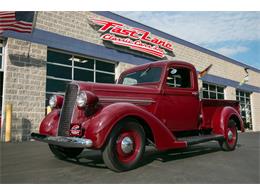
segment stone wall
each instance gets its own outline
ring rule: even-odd
[[[45,94],[46,72],[46,46],[32,43],[31,47],[29,42],[11,38],[8,38],[6,46],[6,64],[5,75],[4,79],[5,85],[4,91],[5,97],[5,104],[9,103],[13,105],[13,112],[12,119],[13,117],[12,128],[12,141],[18,141],[25,140],[29,139],[30,131],[36,131],[37,133],[40,122],[44,116],[45,112]],[[30,51],[29,56],[28,53],[29,49]]]
[[[232,87],[228,86],[227,86],[224,91],[225,99],[230,100],[236,100],[236,89]]]
[[[260,131],[260,93],[252,93],[251,97],[251,101],[252,115],[253,130],[256,131]]]
[[[100,39],[100,35],[95,28],[89,24],[88,18],[91,17],[100,19],[105,18],[101,16],[91,12],[81,12],[39,12],[37,19],[36,28],[56,33],[62,35],[104,46],[104,42]],[[202,52],[180,44],[173,42],[173,46],[174,48],[173,52],[175,56],[167,55],[167,59],[172,60],[182,60],[191,63],[195,66],[197,70],[201,70],[207,67],[208,65],[213,64],[213,66],[209,72],[210,74],[240,82],[245,76],[244,68],[235,64],[229,62]],[[260,74],[254,71],[249,70],[250,79],[247,84],[256,86],[260,86]],[[121,48],[119,49],[130,53],[136,53],[128,49]],[[142,55],[147,57],[150,55],[142,54]],[[115,48],[115,47],[111,45],[108,46]]]

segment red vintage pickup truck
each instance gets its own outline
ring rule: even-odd
[[[102,151],[103,160],[108,167],[115,171],[125,171],[135,168],[141,160],[145,150],[145,145],[152,144],[160,151],[178,148],[185,148],[191,145],[214,140],[219,142],[220,146],[223,150],[230,151],[235,149],[238,137],[237,130],[244,131],[243,123],[239,113],[239,105],[238,101],[199,99],[197,72],[193,65],[180,61],[159,61],[132,68],[122,73],[118,80],[117,84],[102,84],[86,82],[73,82],[68,84],[65,97],[55,95],[50,98],[49,103],[53,110],[43,120],[40,126],[39,134],[34,132],[30,136],[36,140],[48,143],[51,150],[55,156],[61,159],[77,157],[84,148]]]

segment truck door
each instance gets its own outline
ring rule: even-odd
[[[195,68],[189,66],[181,65],[173,65],[169,66],[167,70],[163,88],[163,96],[162,94],[161,99],[157,112],[162,113],[161,118],[162,116],[163,121],[170,130],[175,131],[186,130],[190,130],[197,129],[199,124],[200,107],[200,103],[198,91],[198,84],[196,72]]]

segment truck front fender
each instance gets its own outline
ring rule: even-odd
[[[57,136],[58,123],[60,114],[60,109],[55,109],[49,113],[42,121],[40,125],[40,126],[39,130],[40,134],[53,136]]]
[[[213,132],[216,134],[220,134],[226,136],[225,131],[227,130],[228,126],[228,122],[231,118],[235,120],[235,121],[238,126],[238,130],[239,128],[243,133],[244,129],[243,122],[239,114],[235,108],[228,106],[227,107],[223,107],[216,109],[212,119],[212,124]]]
[[[129,103],[115,103],[109,105],[105,107],[99,112],[89,120],[85,121],[82,126],[85,130],[85,137],[92,140],[94,148],[101,148],[105,143],[109,135],[113,128],[118,122],[127,117],[135,117],[143,120],[148,125],[152,132],[154,139],[155,144],[158,150],[165,150],[173,148],[181,148],[187,146],[186,142],[182,142],[176,141],[176,139],[168,128],[156,117],[151,113],[133,104]]]

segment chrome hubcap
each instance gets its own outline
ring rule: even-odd
[[[127,137],[123,138],[123,139],[121,143],[121,148],[124,153],[127,154],[133,151],[133,141],[130,137]]]
[[[228,133],[228,138],[230,141],[233,137],[233,134],[231,130],[229,130]]]

